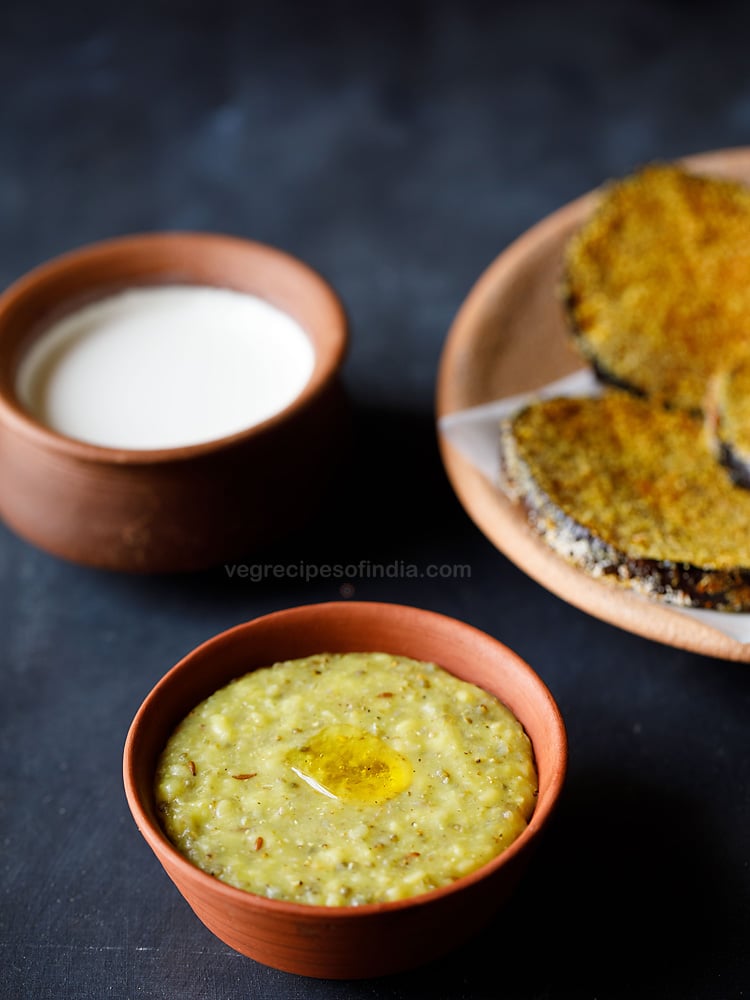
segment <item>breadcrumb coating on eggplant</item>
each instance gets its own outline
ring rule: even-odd
[[[597,398],[557,398],[533,403],[502,424],[501,455],[507,493],[524,505],[529,521],[554,549],[595,576],[610,575],[631,586],[681,604],[737,610],[750,608],[750,492],[734,485],[726,471],[715,460],[701,421],[685,411],[661,409],[625,392],[613,390]]]
[[[569,243],[565,255],[564,297],[578,348],[606,379],[660,402],[698,412],[703,407],[706,384],[719,365],[732,367],[750,357],[750,189],[737,182],[694,175],[675,165],[654,165],[604,188],[600,205]]]

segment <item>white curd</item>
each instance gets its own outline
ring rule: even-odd
[[[280,412],[300,394],[312,375],[315,354],[309,338],[293,318],[260,298],[227,289],[187,285],[136,288],[104,298],[73,312],[49,328],[32,347],[20,366],[17,384],[20,399],[34,417],[60,434],[107,447],[145,450],[185,446],[213,440],[242,431]]]

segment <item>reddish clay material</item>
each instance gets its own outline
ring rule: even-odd
[[[515,888],[562,790],[567,760],[567,744],[563,722],[553,698],[536,673],[504,644],[464,623],[433,612],[398,605],[354,602],[303,606],[267,615],[218,635],[191,652],[156,685],[139,710],[128,733],[124,755],[124,780],[127,799],[137,826],[174,883],[204,924],[233,949],[275,968],[318,978],[353,978],[377,976],[414,967],[450,951],[486,924]],[[199,702],[233,678],[276,661],[324,652],[345,652],[378,650],[438,663],[457,676],[478,685],[500,698],[518,716],[533,744],[539,777],[538,801],[528,828],[505,852],[475,872],[431,893],[396,902],[350,907],[319,907],[267,899],[226,885],[192,865],[169,843],[159,824],[154,807],[153,784],[156,761],[175,725]]]
[[[512,242],[488,267],[470,291],[452,323],[441,356],[437,381],[436,406],[438,418],[517,394],[533,392],[585,366],[574,349],[560,294],[564,251],[569,239],[593,211],[600,193],[594,191],[559,209]],[[714,626],[708,618],[685,614],[673,607],[591,576],[559,556],[528,525],[522,508],[512,503],[465,455],[441,434],[440,447],[447,474],[465,510],[492,543],[535,580],[566,601],[603,620],[650,639],[712,657],[750,662],[750,644]],[[750,147],[691,156],[682,162],[691,171],[750,183]]]
[[[345,409],[338,374],[347,348],[347,322],[341,302],[329,285],[304,263],[271,247],[227,236],[195,233],[159,233],[127,237],[92,245],[57,258],[22,277],[0,297],[0,515],[15,532],[41,548],[72,561],[109,569],[143,572],[191,570],[217,564],[289,531],[306,517],[313,497],[333,470]],[[198,445],[149,451],[104,448],[64,437],[35,420],[22,406],[14,389],[19,362],[30,343],[56,319],[90,301],[129,287],[178,283],[221,286],[261,297],[296,319],[313,342],[316,360],[311,379],[300,395],[280,413],[240,433]]]

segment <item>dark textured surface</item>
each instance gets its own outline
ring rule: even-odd
[[[336,284],[352,317],[353,343],[345,377],[354,405],[355,448],[348,471],[309,530],[255,559],[281,565],[367,561],[470,565],[470,578],[367,579],[366,568],[352,581],[356,598],[409,602],[460,616],[506,641],[532,663],[554,692],[568,723],[571,749],[570,781],[554,827],[517,901],[516,921],[503,914],[472,944],[428,968],[383,981],[320,983],[269,970],[231,952],[205,931],[167,880],[133,825],[121,790],[120,759],[127,726],[147,690],[178,657],[215,632],[266,610],[339,597],[338,580],[229,579],[223,570],[187,578],[134,579],[96,573],[57,562],[0,529],[0,845],[0,995],[4,998],[393,998],[736,998],[750,992],[750,736],[749,668],[659,646],[596,621],[553,597],[514,568],[476,530],[451,493],[435,448],[431,397],[439,355],[450,320],[478,274],[511,239],[561,203],[645,160],[747,143],[750,138],[749,18],[741,4],[554,3],[357,5],[215,2],[166,5],[5,4],[0,33],[0,280],[4,285],[47,257],[97,238],[137,230],[191,228],[226,231],[271,242],[307,259]]]

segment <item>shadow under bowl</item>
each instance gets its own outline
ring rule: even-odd
[[[100,568],[137,572],[169,572],[202,569],[236,557],[292,530],[307,519],[315,497],[336,467],[347,407],[338,378],[349,338],[347,320],[340,299],[326,281],[303,262],[269,246],[225,235],[177,232],[134,235],[93,244],[57,258],[22,277],[0,296],[0,516],[18,535],[58,557]],[[200,444],[155,450],[133,450],[97,446],[59,434],[34,418],[23,405],[16,390],[19,367],[31,344],[60,318],[86,304],[125,289],[166,284],[204,285],[230,289],[262,298],[296,320],[312,342],[315,358],[312,375],[300,394],[279,413],[238,433]]]
[[[338,602],[285,609],[238,626],[203,643],[168,672],[145,699],[130,728],[125,745],[123,769],[127,801],[138,828],[167,873],[202,922],[222,941],[246,956],[278,969],[318,978],[359,978],[383,975],[418,966],[457,947],[486,924],[503,904],[507,904],[561,793],[567,764],[567,741],[562,717],[548,689],[531,667],[499,641],[469,625],[437,613],[401,605],[360,602]],[[228,885],[207,874],[185,859],[165,836],[156,813],[153,784],[157,760],[175,726],[201,701],[236,677],[272,663],[316,654],[379,651],[431,662],[495,695],[518,717],[532,743],[539,780],[537,805],[526,829],[504,852],[473,872],[429,893],[398,901],[350,907],[313,906],[265,898]]]

